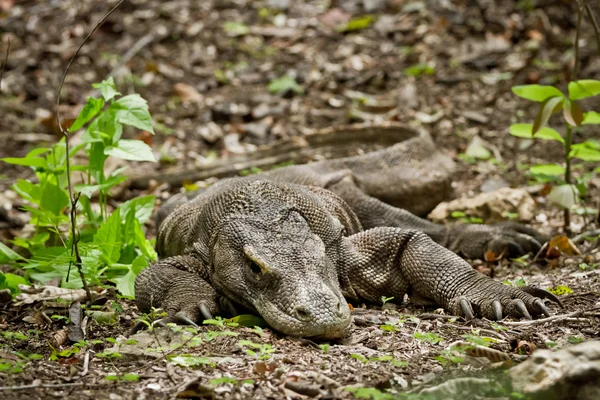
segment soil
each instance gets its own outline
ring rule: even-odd
[[[154,148],[159,164],[130,165],[130,174],[157,174],[166,170],[200,168],[215,158],[251,153],[258,147],[305,135],[313,130],[345,124],[396,121],[428,129],[439,147],[456,159],[459,167],[454,185],[456,197],[473,196],[494,185],[529,188],[536,201],[536,217],[528,223],[547,234],[556,235],[563,229],[562,212],[547,201],[542,185],[531,185],[522,165],[562,161],[562,148],[558,142],[542,141],[527,143],[508,134],[510,123],[532,121],[538,110],[512,94],[511,86],[529,83],[554,84],[565,91],[572,71],[576,13],[572,2],[540,1],[421,1],[385,0],[318,1],[245,1],[133,0],[124,2],[89,39],[70,68],[61,93],[61,119],[72,122],[88,95],[96,94],[90,85],[113,75],[122,94],[137,92],[148,100],[158,134],[126,130],[125,137],[143,139]],[[521,276],[530,284],[548,289],[563,285],[571,290],[560,297],[565,309],[550,304],[552,315],[584,312],[540,324],[515,325],[509,318],[497,324],[484,320],[466,322],[441,312],[400,302],[380,308],[354,304],[354,323],[348,339],[330,344],[282,336],[266,328],[203,326],[196,335],[168,327],[130,337],[129,331],[139,315],[133,302],[118,298],[112,290],[100,295],[99,310],[118,313],[115,323],[100,324],[90,317],[82,324],[89,344],[80,351],[51,361],[53,339],[64,329],[64,318],[45,321],[41,313],[67,315],[64,304],[4,305],[0,312],[0,398],[20,399],[64,397],[76,399],[191,398],[351,398],[350,386],[374,387],[396,393],[414,390],[458,376],[485,376],[492,368],[478,358],[466,357],[460,364],[450,361],[449,345],[470,335],[494,338],[490,344],[519,363],[534,348],[559,347],[600,337],[599,299],[600,277],[598,241],[578,243],[580,255],[560,255],[551,260],[472,262],[474,267],[498,280],[516,282]],[[10,38],[10,53],[0,86],[0,157],[17,157],[61,138],[55,119],[56,94],[66,64],[88,33],[116,1],[28,1],[0,0],[0,32],[3,52]],[[2,163],[0,169],[0,199],[9,208],[8,222],[23,217],[11,185],[18,179],[32,178],[31,170]],[[583,24],[578,77],[600,80],[600,63],[591,26]],[[145,189],[124,188],[114,203],[152,192],[162,200],[183,189],[157,183]],[[482,140],[495,159],[468,163],[463,155],[475,136]],[[295,79],[304,93],[270,93],[268,83],[287,74]],[[364,29],[342,33],[336,28],[363,15],[375,15],[376,22]],[[574,216],[571,227],[575,234],[598,226],[592,215]],[[587,205],[599,209],[600,179],[594,176],[589,182]],[[197,367],[183,366],[166,359],[183,353],[202,357]],[[0,236],[4,243],[23,232],[18,224],[3,223]],[[574,141],[600,137],[597,127],[578,130]],[[412,76],[406,67],[429,65],[432,73]],[[259,349],[240,344],[241,339],[273,346]],[[600,110],[598,102],[583,102],[583,108]],[[29,354],[42,354],[41,359],[21,360]],[[560,115],[550,121],[560,132]],[[70,343],[62,343],[55,351],[73,348]],[[247,33],[236,37],[232,31],[249,28]],[[10,334],[17,332],[27,335],[27,340]]]

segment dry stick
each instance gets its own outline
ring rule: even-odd
[[[1,66],[0,67],[0,89],[1,91],[1,86],[3,74],[8,61],[8,57],[9,55],[11,42],[10,41],[10,37],[8,40],[6,54],[5,53],[5,58]]]
[[[57,124],[61,132],[65,137],[66,165],[67,182],[69,191],[69,195],[71,202],[71,210],[70,214],[72,243],[71,241],[71,256],[75,255],[75,263],[82,281],[82,284],[89,300],[92,300],[92,295],[85,278],[82,268],[82,261],[79,253],[78,244],[79,238],[76,223],[76,207],[79,199],[80,193],[75,196],[73,190],[71,179],[70,166],[69,131],[63,128],[60,119],[60,96],[68,72],[74,60],[86,42],[105,21],[125,0],[121,0],[104,16],[88,34],[78,48],[69,61],[65,69],[57,92],[56,109],[56,118]],[[72,262],[70,261],[66,279],[68,281],[70,274],[70,270]]]
[[[524,321],[518,321],[514,322],[510,321],[503,321],[501,324],[511,326],[520,326],[537,325],[554,322],[569,321],[575,317],[581,317],[588,316],[590,312],[598,309],[594,308],[586,311],[576,311],[568,314],[556,315],[549,317],[541,319]],[[596,316],[592,312],[592,316]]]
[[[574,42],[575,48],[575,52],[574,56],[575,60],[574,68],[573,68],[571,80],[575,82],[579,69],[579,41],[581,29],[581,23],[583,15],[583,4],[578,2],[578,7],[577,22],[576,29],[575,44]]]
[[[600,28],[596,19],[589,4],[585,4],[585,9],[590,23],[593,25],[595,33],[598,50],[599,54],[600,52]]]

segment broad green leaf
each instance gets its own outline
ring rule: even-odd
[[[337,30],[343,33],[347,32],[351,32],[361,30],[369,27],[376,21],[376,17],[373,15],[366,15],[361,17],[355,18],[351,20],[347,23],[338,27]]]
[[[70,126],[69,131],[75,131],[81,128],[99,112],[104,106],[104,101],[101,97],[97,99],[92,97],[88,97],[86,105],[82,109],[74,123]]]
[[[41,188],[39,184],[35,184],[29,181],[21,179],[18,179],[17,183],[12,186],[12,189],[16,191],[23,199],[31,202],[35,204],[39,204],[41,197]]]
[[[137,223],[136,219],[136,215],[134,211],[129,212],[125,212],[121,206],[121,213],[123,233],[123,238],[126,245],[132,245],[135,241],[135,224]]]
[[[560,109],[559,106],[562,105],[564,98],[557,96],[548,99],[544,101],[536,118],[533,124],[532,131],[534,134],[538,132],[540,128],[545,126],[552,114]]]
[[[111,111],[116,111],[116,120],[123,124],[133,126],[139,129],[147,131],[154,134],[154,130],[152,124],[152,120],[149,111],[147,101],[138,94],[132,94],[121,98],[113,103],[110,108]]]
[[[20,290],[18,286],[19,284],[26,285],[31,285],[24,277],[17,275],[9,273],[4,273],[0,270],[0,290],[6,289],[8,288],[13,296],[19,294]]]
[[[580,80],[578,81],[570,82],[568,88],[569,92],[569,96],[571,100],[577,100],[595,96],[600,94],[600,80]]]
[[[138,161],[144,161],[157,162],[152,151],[151,147],[141,140],[131,140],[123,139],[118,141],[116,145],[107,147],[104,151],[104,154],[125,160]]]
[[[4,243],[0,242],[0,262],[21,260],[24,258],[4,244]]]
[[[512,87],[512,91],[518,96],[525,99],[532,101],[539,102],[543,102],[553,97],[559,97],[564,98],[564,94],[558,89],[552,86],[549,86],[533,84],[534,85],[525,85]]]
[[[84,195],[91,198],[93,194],[99,191],[106,191],[111,188],[127,180],[127,176],[116,176],[118,177],[113,177],[107,180],[102,184],[95,185],[91,185],[79,184],[74,186],[75,191],[80,192]]]
[[[127,216],[132,209],[135,214],[135,217],[138,221],[140,225],[145,224],[150,218],[154,210],[155,200],[155,196],[144,196],[142,197],[138,197],[127,201],[123,203],[119,207],[121,211],[122,222],[125,223]]]
[[[567,99],[565,99],[563,110],[564,117],[568,124],[572,126],[580,126],[584,118],[583,112],[579,106],[575,101],[571,101]]]
[[[590,112],[584,113],[584,118],[582,124],[582,125],[591,124],[600,124],[600,113],[599,113],[591,111]]]
[[[115,83],[113,77],[109,77],[107,80],[103,80],[101,83],[93,84],[92,86],[97,89],[99,89],[105,101],[109,101],[117,95],[121,95],[116,89]]]
[[[138,256],[129,267],[129,270],[124,276],[112,279],[112,280],[116,285],[117,290],[123,295],[131,298],[135,298],[135,293],[134,286],[135,280],[140,271],[147,267],[148,263],[144,256]]]
[[[582,143],[573,145],[570,153],[568,157],[574,158],[578,158],[584,161],[600,161],[600,149],[592,147],[591,143]]]
[[[532,133],[532,124],[526,124],[520,123],[511,125],[509,129],[511,135],[524,138],[532,139],[555,140],[560,142],[564,144],[564,140],[560,134],[555,130],[551,128],[547,127],[541,128],[534,136]]]
[[[140,225],[136,219],[135,224],[135,243],[146,258],[152,261],[157,260],[157,254],[150,242],[150,241],[146,239],[143,231]]]
[[[249,33],[249,27],[246,25],[242,23],[236,22],[226,22],[222,24],[224,31],[230,36],[236,37],[245,35]]]
[[[565,174],[565,168],[560,165],[556,164],[538,164],[530,167],[529,171],[535,175],[540,175],[561,176]]]
[[[574,205],[577,203],[577,188],[573,185],[560,185],[553,187],[547,197],[551,202],[566,209],[570,209]]]
[[[120,210],[116,209],[100,227],[94,236],[93,243],[99,246],[109,265],[117,262],[120,256],[122,244],[122,232],[121,225]]]
[[[50,212],[55,215],[60,215],[70,202],[67,192],[55,184],[50,182],[46,182],[43,187],[40,202],[40,210]]]
[[[285,75],[280,78],[272,80],[269,84],[267,88],[271,93],[277,94],[281,94],[290,91],[300,95],[304,93],[303,89],[295,80],[295,79],[289,76]]]

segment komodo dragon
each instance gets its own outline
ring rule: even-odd
[[[336,338],[345,336],[351,320],[348,302],[381,303],[382,295],[401,301],[406,293],[415,303],[440,305],[450,312],[470,319],[477,315],[498,321],[505,315],[528,317],[540,314],[549,315],[542,298],[559,299],[542,289],[510,287],[477,272],[455,252],[469,258],[481,258],[487,250],[512,256],[538,251],[545,238],[533,229],[514,223],[499,225],[436,225],[399,207],[421,214],[442,200],[450,184],[447,173],[439,172],[453,168],[452,160],[437,151],[428,135],[422,135],[387,148],[362,155],[282,168],[251,176],[221,180],[181,206],[179,197],[165,207],[167,215],[159,228],[156,248],[161,259],[140,273],[135,282],[136,301],[140,310],[147,313],[151,307],[161,307],[167,311],[166,321],[192,324],[215,315],[231,315],[243,309],[260,314],[271,327],[285,334],[296,336]]]

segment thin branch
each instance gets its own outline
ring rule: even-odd
[[[579,58],[579,41],[581,29],[581,24],[583,13],[583,4],[577,3],[578,7],[577,21],[576,30],[575,42],[574,44],[575,48],[574,61],[574,65],[571,78],[571,81],[575,81],[578,74],[580,62]]]
[[[11,41],[10,43],[10,38],[8,38],[7,48],[4,61],[0,67],[0,89],[1,91],[1,87],[3,75],[5,68],[7,64],[10,51]]]
[[[581,320],[582,319],[589,319],[585,317],[594,317],[598,316],[597,307],[590,310],[581,310],[566,314],[556,315],[541,319],[524,321],[501,321],[502,325],[513,326],[524,326],[539,325],[547,323],[564,322],[569,322],[575,319]]]
[[[75,263],[82,281],[82,284],[85,290],[89,300],[92,300],[91,292],[87,284],[84,273],[82,269],[82,262],[78,247],[79,235],[77,230],[76,215],[76,208],[80,194],[74,195],[71,179],[70,161],[69,136],[68,128],[65,130],[62,126],[60,118],[60,96],[68,72],[73,62],[86,42],[106,20],[125,0],[120,0],[95,26],[88,34],[78,48],[69,61],[63,73],[59,87],[57,91],[56,102],[56,118],[57,124],[61,132],[65,137],[66,165],[67,182],[71,204],[71,210],[70,214],[71,224],[71,234],[72,238],[71,247],[71,255],[75,254]],[[66,279],[68,281],[70,273],[71,261]]]
[[[594,14],[589,4],[588,4],[584,1],[585,5],[585,9],[589,22],[591,23],[594,28],[597,45],[598,49],[598,53],[600,54],[600,26],[599,26]]]

